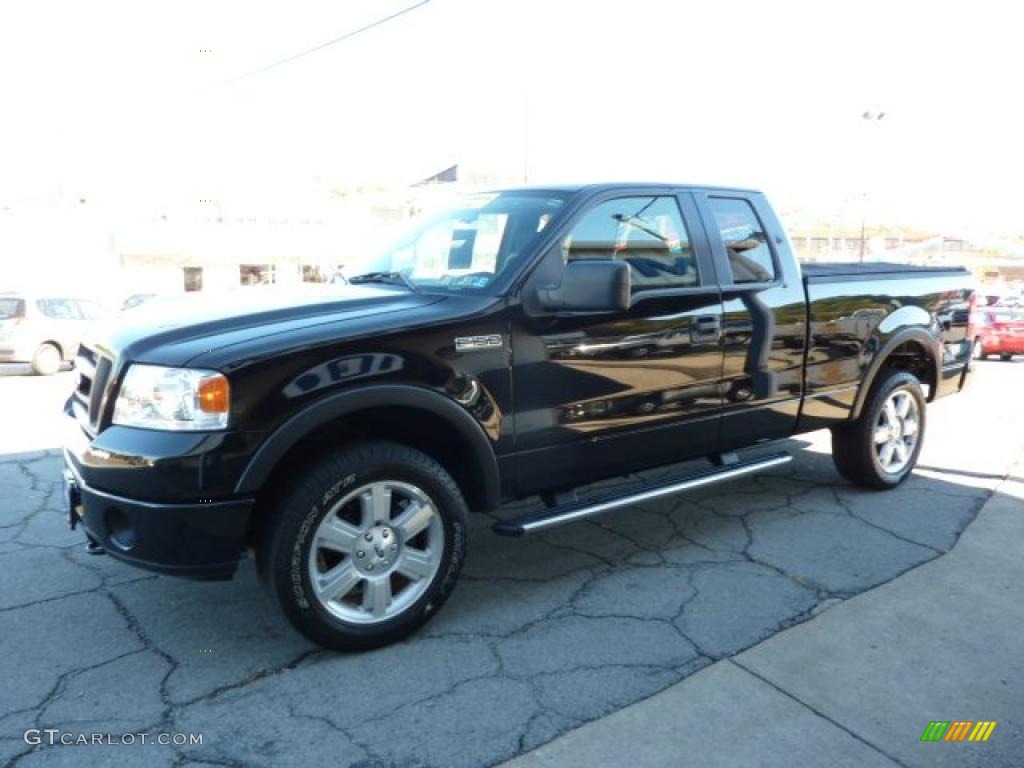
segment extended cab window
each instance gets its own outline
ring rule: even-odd
[[[723,242],[725,246],[733,283],[747,283],[771,282],[777,277],[771,249],[764,230],[751,205],[747,200],[736,198],[711,197],[710,203]]]
[[[676,200],[669,195],[619,198],[600,203],[584,215],[563,242],[563,253],[567,261],[579,259],[619,259],[630,264],[633,290],[695,286],[699,280],[693,249]]]

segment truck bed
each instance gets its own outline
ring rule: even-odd
[[[892,279],[911,275],[922,276],[958,275],[968,273],[964,267],[925,266],[888,262],[801,262],[800,266],[805,280],[810,283],[839,282],[861,279]]]
[[[963,267],[935,267],[882,262],[863,263],[813,263],[801,265],[807,301],[808,339],[805,374],[807,404],[803,416],[806,427],[816,415],[827,412],[822,405],[822,393],[828,393],[833,405],[846,397],[846,408],[853,408],[853,394],[867,373],[865,359],[884,347],[891,335],[898,331],[917,330],[916,344],[929,351],[940,341],[942,350],[936,363],[940,369],[933,374],[936,397],[957,390],[971,349],[967,333],[972,278]],[[919,376],[926,381],[930,375],[926,371]]]

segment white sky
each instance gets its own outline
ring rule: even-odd
[[[2,0],[0,15],[0,206],[48,198],[59,191],[143,211],[219,195],[285,204],[316,177],[335,184],[375,179],[409,182],[454,161],[521,174],[527,144],[530,182],[630,179],[732,184],[761,187],[777,199],[828,208],[867,187],[880,217],[926,221],[953,229],[974,226],[1021,234],[1024,113],[1019,27],[1012,3],[837,0],[832,2],[731,2],[523,0],[437,0],[369,32],[286,65],[234,82],[227,81],[405,7],[414,1],[198,2]],[[884,120],[870,124],[859,116],[866,110],[886,111]]]

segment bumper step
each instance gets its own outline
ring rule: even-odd
[[[736,478],[790,462],[793,457],[787,453],[775,453],[770,455],[747,459],[737,459],[731,456],[719,466],[687,476],[665,480],[628,489],[624,491],[552,507],[546,510],[495,524],[493,530],[498,534],[510,536],[520,536],[541,531],[613,510]]]

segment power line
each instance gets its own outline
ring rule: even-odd
[[[362,33],[379,26],[408,13],[430,2],[430,0],[422,0],[416,3],[388,16],[379,19],[334,39],[325,42],[229,80],[222,83],[225,85],[234,83],[265,72],[271,69],[284,65],[351,38]]]

